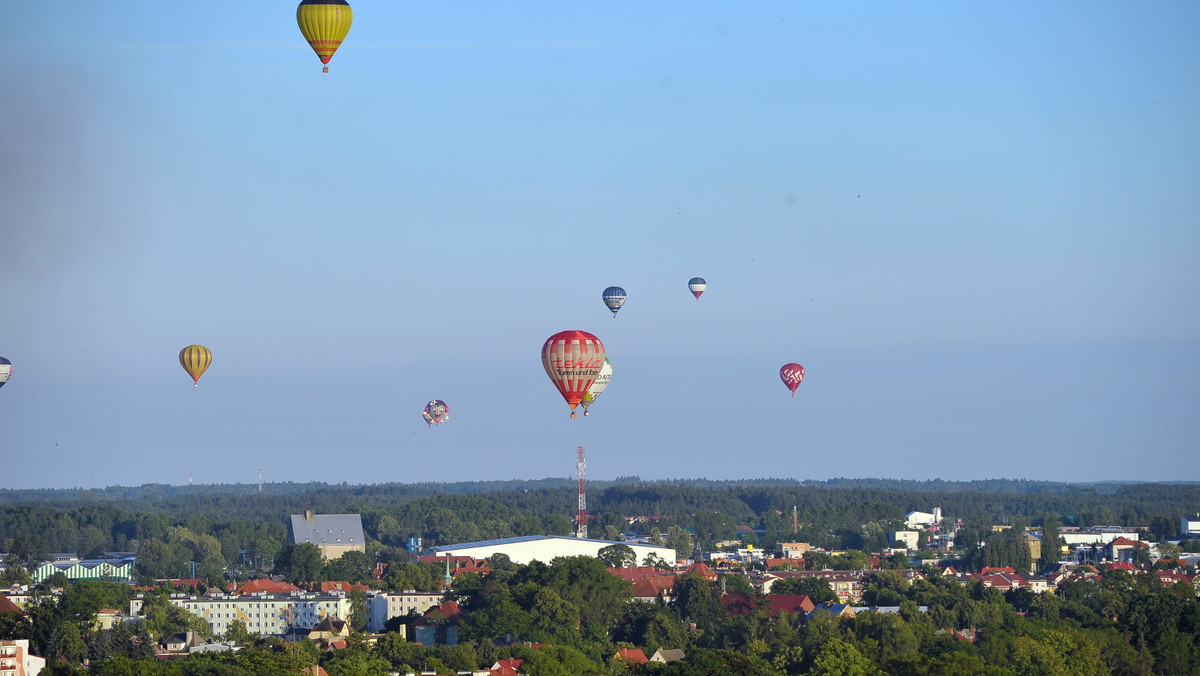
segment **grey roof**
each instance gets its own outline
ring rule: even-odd
[[[308,521],[305,514],[291,515],[290,539],[293,544],[308,542],[318,545],[366,545],[360,514],[314,514],[312,521]]]

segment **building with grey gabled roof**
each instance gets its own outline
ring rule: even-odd
[[[289,543],[298,544],[307,542],[317,545],[325,559],[335,559],[350,551],[365,552],[365,539],[360,514],[315,514],[313,510],[308,510],[302,515],[291,515],[289,533]]]

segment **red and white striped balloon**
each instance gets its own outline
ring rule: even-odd
[[[543,365],[548,375],[570,407],[572,419],[577,417],[575,410],[587,393],[589,388],[599,375],[605,361],[605,349],[601,341],[595,336],[583,331],[571,330],[557,333],[546,340],[541,353]]]

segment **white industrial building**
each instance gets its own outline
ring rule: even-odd
[[[1180,536],[1184,538],[1195,537],[1200,536],[1200,512],[1194,516],[1186,515],[1181,516],[1180,532]]]
[[[488,558],[497,553],[505,554],[515,564],[527,564],[532,561],[547,563],[557,557],[584,556],[596,557],[601,549],[617,544],[624,544],[634,551],[640,565],[651,553],[671,566],[676,565],[676,553],[674,549],[667,547],[560,536],[523,536],[517,537],[469,543],[437,546],[425,551],[425,555],[444,556],[468,556],[481,559]]]
[[[906,524],[909,529],[922,528],[940,523],[942,519],[942,512],[940,507],[935,507],[932,513],[917,511],[909,512],[906,516]]]

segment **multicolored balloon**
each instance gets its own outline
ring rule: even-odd
[[[10,377],[12,372],[12,365],[10,361],[4,357],[0,357],[0,387],[3,387]]]
[[[426,405],[422,414],[428,425],[438,424],[448,420],[448,405],[442,400],[432,400]]]
[[[301,32],[324,65],[323,72],[328,73],[328,63],[347,35],[352,23],[352,11],[346,0],[304,0],[298,5],[296,13],[297,22]]]
[[[575,410],[599,375],[605,361],[605,349],[602,343],[595,335],[582,331],[570,330],[557,333],[546,340],[541,351],[542,362],[547,374],[571,409],[571,418],[578,418]]]
[[[602,294],[602,298],[604,303],[613,314],[614,319],[616,317],[618,310],[622,307],[626,300],[626,293],[623,288],[616,286],[612,286],[605,289]]]
[[[700,277],[693,277],[688,282],[688,287],[698,301],[700,297],[706,289],[706,281]]]
[[[212,363],[212,352],[207,348],[200,345],[189,345],[181,350],[179,354],[179,360],[184,369],[195,380],[195,386],[198,386],[198,380]]]
[[[582,399],[581,403],[584,409],[584,416],[589,416],[588,408],[595,400],[606,388],[611,380],[612,376],[612,366],[609,359],[605,357],[604,364],[598,376]]]
[[[802,365],[795,363],[789,363],[782,366],[779,373],[781,379],[791,392],[793,397],[796,390],[804,379],[805,375],[805,370]]]

